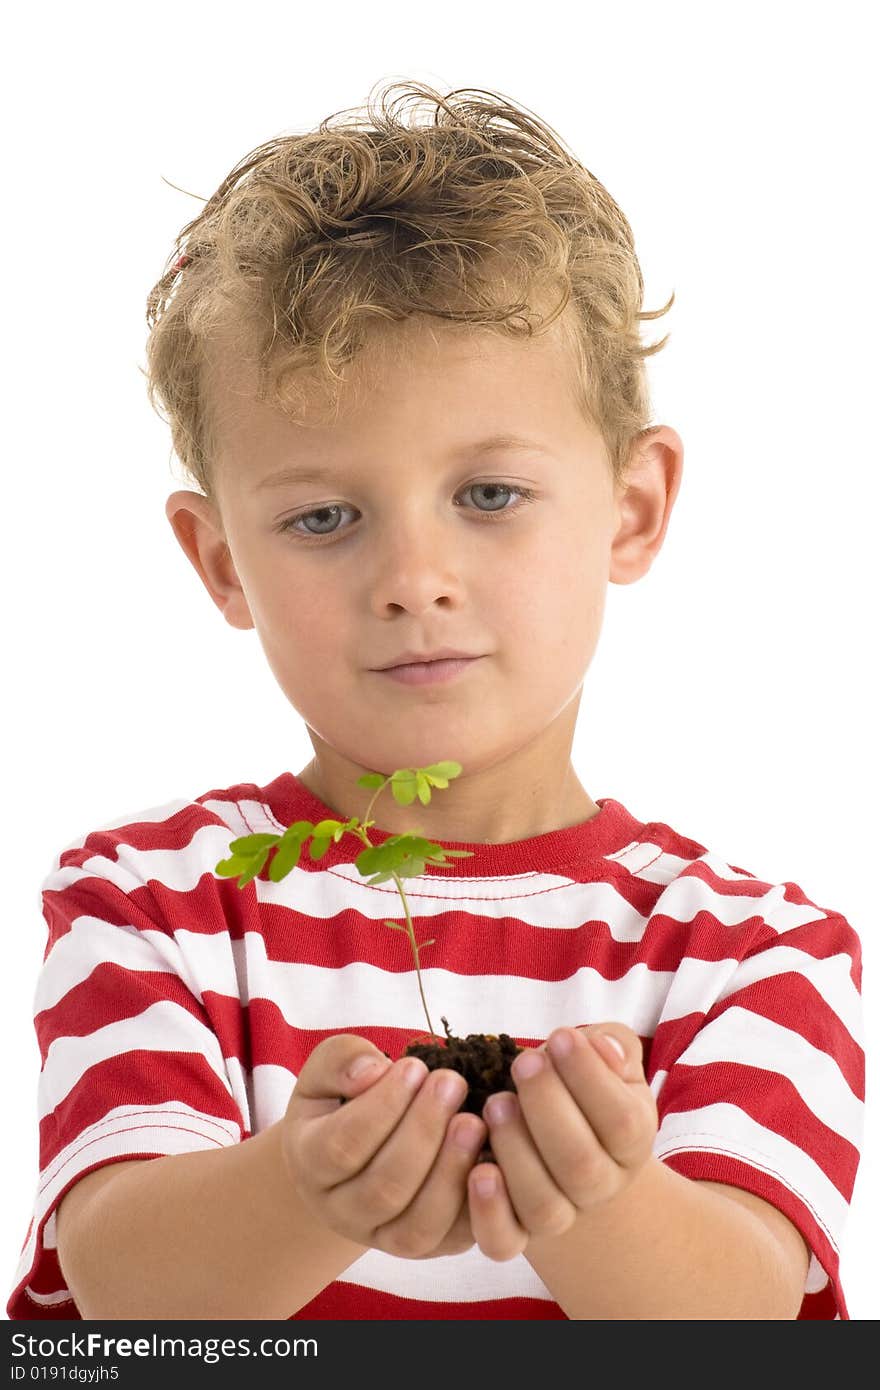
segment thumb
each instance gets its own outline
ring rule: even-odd
[[[369,1088],[391,1065],[391,1060],[368,1040],[353,1034],[338,1034],[324,1039],[310,1053],[297,1078],[289,1107],[304,1108],[309,1115],[314,1116],[335,1110],[341,1100],[353,1099]]]

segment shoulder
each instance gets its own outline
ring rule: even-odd
[[[190,916],[215,919],[219,908],[206,900],[218,863],[227,858],[232,840],[262,826],[252,807],[242,803],[234,786],[193,797],[179,797],[154,805],[127,811],[74,837],[55,856],[41,883],[43,911],[50,928],[50,946],[80,923],[79,940],[87,927],[90,941],[100,933],[100,924],[123,926],[123,930],[154,931],[167,935]]]
[[[57,854],[50,873],[87,867],[98,873],[114,868],[116,877],[121,879],[128,868],[136,878],[138,865],[150,869],[163,853],[198,857],[204,847],[209,858],[218,846],[224,850],[231,837],[279,827],[264,789],[252,784],[237,784],[227,788],[217,788],[192,797],[177,797],[151,806],[125,812],[74,837]]]
[[[637,849],[643,861],[633,869],[656,885],[649,918],[688,928],[689,944],[702,943],[711,952],[713,941],[722,943],[729,956],[740,959],[756,950],[775,945],[783,936],[790,945],[796,940],[845,939],[857,945],[855,934],[841,911],[819,904],[795,880],[778,880],[732,862],[719,851],[677,831],[662,821],[645,824]]]

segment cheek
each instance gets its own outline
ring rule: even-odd
[[[319,682],[331,659],[336,665],[345,646],[341,618],[319,593],[295,593],[293,587],[277,581],[261,595],[259,604],[252,610],[261,643],[271,667],[282,684],[292,681],[305,687]]]
[[[498,589],[500,608],[495,611],[503,613],[507,630],[531,638],[542,646],[557,643],[577,651],[597,635],[602,622],[607,584],[607,567],[603,570],[600,557],[584,536],[535,548],[505,575],[503,589]]]

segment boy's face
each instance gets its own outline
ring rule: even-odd
[[[646,571],[662,542],[681,474],[682,442],[668,426],[644,440],[627,488],[614,488],[600,436],[585,423],[573,397],[568,352],[554,329],[539,339],[512,342],[486,330],[412,319],[376,334],[376,352],[368,348],[351,368],[364,392],[346,401],[336,421],[312,427],[297,425],[271,406],[255,402],[246,366],[217,365],[210,384],[220,450],[213,473],[219,509],[195,492],[175,492],[165,508],[179,540],[230,625],[256,629],[278,683],[307,726],[317,757],[302,779],[341,814],[363,814],[365,793],[355,785],[362,772],[458,760],[464,773],[427,806],[399,808],[387,792],[373,815],[391,831],[413,826],[457,840],[511,840],[585,820],[598,809],[569,766],[571,745],[585,675],[599,640],[607,582],[631,583]],[[446,647],[478,657],[445,683],[403,684],[376,670],[409,652],[431,652]],[[527,438],[533,448],[500,444],[483,453],[481,442],[500,435]],[[316,467],[328,470],[323,480],[296,476]],[[269,482],[284,469],[288,480]]]

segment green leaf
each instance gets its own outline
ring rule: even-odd
[[[417,877],[424,873],[425,867],[425,859],[418,857],[411,857],[407,856],[396,870],[399,877]]]
[[[214,871],[217,875],[230,878],[235,877],[249,867],[250,859],[242,856],[233,856],[228,859],[219,862],[215,867]]]
[[[362,874],[393,869],[408,856],[409,848],[400,842],[410,838],[406,836],[391,836],[383,843],[364,850],[357,856],[355,863]]]
[[[346,833],[357,828],[360,823],[358,817],[352,817],[346,822],[340,825],[339,829],[335,831],[333,837],[334,841],[338,843]]]
[[[442,761],[421,770],[438,786],[445,786],[449,780],[458,777],[462,770],[462,765],[454,761]]]
[[[266,847],[270,847],[278,843],[281,838],[279,835],[267,834],[253,834],[230,841],[229,847],[234,853],[249,855]]]
[[[260,854],[252,858],[249,866],[239,878],[238,887],[241,890],[260,873],[266,861],[269,851],[269,847],[266,847]]]
[[[430,781],[424,773],[418,771],[417,776],[417,787],[419,799],[423,805],[427,805],[431,799]]]
[[[346,823],[340,821],[335,819],[326,819],[314,825],[313,830],[313,834],[318,838],[331,838],[339,828],[345,829]]]
[[[357,785],[369,788],[377,788],[382,786],[386,779],[384,775],[380,773],[369,773],[357,779]]]
[[[372,879],[372,883],[386,881],[395,871],[402,877],[418,877],[424,872],[426,860],[442,864],[444,852],[470,856],[472,852],[464,851],[457,852],[445,851],[443,846],[435,843],[418,834],[403,834],[391,837],[382,844],[362,851],[354,862],[363,876],[376,872],[382,873],[382,879]]]
[[[274,882],[280,882],[299,863],[303,844],[314,828],[311,822],[300,820],[287,827],[280,841],[275,855],[269,867],[269,879]]]
[[[386,919],[383,924],[391,928],[408,933],[408,927],[404,924],[397,923]]]
[[[302,848],[302,840],[291,840],[279,847],[269,867],[269,879],[274,882],[279,882],[291,872],[299,864]]]
[[[414,852],[424,854],[433,849],[441,848],[427,839],[418,832],[407,832],[395,837],[396,844],[409,853]]]
[[[430,864],[436,867],[446,867],[451,868],[455,865],[446,862],[448,858],[473,857],[473,852],[467,851],[457,851],[451,850],[441,847],[441,852],[437,854],[431,854],[427,856]]]
[[[383,852],[386,846],[374,846],[359,853],[355,860],[355,864],[361,874],[365,875],[384,868],[383,859]]]
[[[327,852],[332,836],[328,836],[321,838],[315,836],[309,848],[310,856],[312,860],[316,860],[321,857]],[[322,823],[327,825],[327,822]]]
[[[399,769],[392,774],[391,783],[392,793],[398,804],[406,806],[412,803],[417,793],[417,776],[414,769]]]
[[[304,820],[300,820],[288,826],[285,830],[281,840],[282,845],[285,841],[295,840],[304,841],[313,831],[315,827],[311,822]]]

